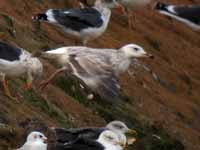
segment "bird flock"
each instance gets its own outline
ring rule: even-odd
[[[130,142],[129,143],[130,138],[126,136],[128,134],[134,136],[138,133],[134,130],[128,128],[127,125],[120,121],[112,121],[104,127],[95,127],[73,128],[67,129],[63,128],[59,128],[51,127],[52,132],[55,134],[55,141],[53,149],[58,150],[78,150],[82,149],[89,150],[123,150]],[[27,136],[27,140],[22,147],[16,150],[47,150],[48,145],[47,138],[45,135],[37,131],[33,131]],[[134,138],[130,140],[133,142],[137,139]]]
[[[77,38],[81,41],[82,46],[77,46],[77,41],[75,41],[76,46],[66,46],[46,51],[40,53],[39,57],[49,60],[54,60],[60,67],[47,80],[43,80],[40,84],[40,88],[43,89],[55,78],[58,73],[64,72],[73,76],[80,81],[80,87],[83,88],[88,87],[92,93],[99,95],[102,99],[106,100],[112,104],[117,104],[122,102],[122,99],[120,95],[120,87],[118,79],[121,74],[127,71],[133,59],[144,58],[153,58],[153,56],[145,51],[141,46],[132,43],[125,45],[118,49],[114,48],[102,48],[104,49],[87,47],[88,42],[98,38],[106,31],[110,21],[112,9],[117,8],[123,12],[127,17],[130,31],[133,28],[134,22],[132,11],[138,8],[142,8],[150,2],[150,0],[97,0],[93,6],[89,5],[86,0],[80,0],[80,8],[56,9],[50,9],[43,13],[40,13],[32,17],[33,21],[46,22],[52,24],[59,28],[65,33]],[[105,127],[100,128],[94,127],[70,129],[56,128],[51,128],[56,136],[55,150],[78,150],[82,149],[91,150],[121,150],[126,147],[129,139],[126,137],[126,133],[136,135],[136,131],[129,129],[126,124],[120,121],[112,121]],[[41,81],[44,68],[39,58],[30,53],[26,50],[1,41],[0,44],[0,75],[3,86],[4,94],[9,98],[18,101],[18,98],[14,97],[9,90],[7,78],[13,78],[25,76],[27,80],[24,88],[28,89],[32,88],[34,82]],[[195,30],[200,29],[200,5],[171,5],[159,2],[157,2],[153,9],[160,13],[171,17],[182,22]],[[17,150],[47,150],[47,137],[43,134],[34,130],[27,137],[25,144]],[[93,99],[95,95],[89,97]]]

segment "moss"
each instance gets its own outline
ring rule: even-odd
[[[33,25],[34,29],[35,34],[36,33],[40,32],[41,28],[41,25],[39,21],[34,21]]]
[[[62,126],[69,127],[70,125],[69,120],[68,122],[68,117],[59,110],[59,108],[58,108],[46,100],[44,99],[34,91],[32,90],[27,90],[29,91],[25,91],[23,94],[24,99],[32,106],[33,106],[38,109],[39,109],[39,111],[58,121]]]
[[[9,16],[5,14],[0,14],[3,18],[7,26],[11,28],[15,28],[14,27],[13,19]]]
[[[12,17],[11,17],[8,15],[4,14],[0,14],[0,15],[2,18],[4,22],[3,27],[4,27],[3,31],[5,32],[6,30],[7,32],[12,38],[16,38],[16,32],[14,28],[14,25]]]
[[[72,77],[64,78],[66,77],[60,77],[60,78],[56,80],[56,85],[59,87],[69,95],[73,97],[78,101],[83,104],[87,106],[88,105],[90,105],[90,101],[86,100],[85,95],[86,97],[87,93],[81,90],[80,89],[79,82]]]

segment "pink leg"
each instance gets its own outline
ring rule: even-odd
[[[135,20],[134,15],[133,15],[131,10],[127,10],[128,21],[129,29],[132,29],[130,30],[134,29],[134,22]]]
[[[55,78],[57,74],[64,72],[66,69],[67,68],[63,68],[59,69],[51,75],[48,79],[41,82],[40,85],[41,90],[45,89],[48,84]]]
[[[8,85],[8,81],[4,79],[3,82],[4,94],[9,98],[12,100],[14,100],[18,102],[19,102],[17,98],[12,96],[9,89]]]

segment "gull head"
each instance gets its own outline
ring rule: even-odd
[[[153,55],[147,53],[141,46],[134,44],[129,44],[124,46],[119,50],[122,50],[124,53],[128,58],[141,58],[145,57],[149,58],[153,58]]]
[[[39,132],[35,131],[33,132],[32,132],[28,135],[27,140],[27,142],[40,142],[44,144],[48,143],[47,142],[47,137],[43,134]]]
[[[102,132],[99,137],[97,141],[103,145],[106,149],[121,150],[126,146],[126,137],[122,134],[120,134],[120,135],[110,130],[105,130],[107,131]]]
[[[113,131],[117,133],[126,134],[136,135],[138,133],[136,131],[128,128],[126,124],[120,121],[113,121],[111,122],[106,126],[108,129]]]

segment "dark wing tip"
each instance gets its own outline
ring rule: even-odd
[[[122,98],[120,92],[120,86],[114,77],[113,79],[111,78],[103,78],[97,85],[96,90],[97,94],[103,99],[107,101],[108,103],[115,104],[117,105],[122,104]]]
[[[32,16],[32,20],[37,21],[47,21],[47,15],[45,14],[40,13]]]
[[[153,9],[156,10],[165,10],[167,6],[170,6],[168,4],[160,2],[157,2],[154,7]]]

